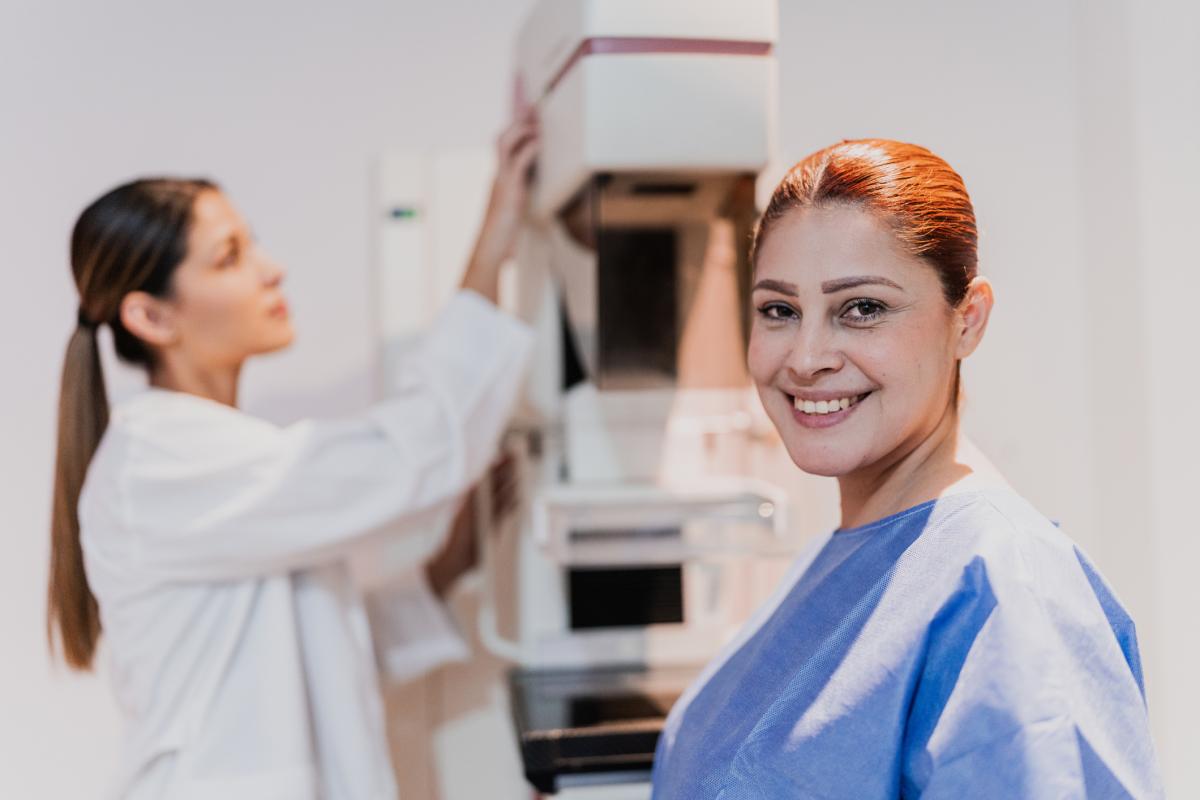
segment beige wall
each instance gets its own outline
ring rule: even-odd
[[[967,179],[982,224],[982,266],[997,284],[999,302],[989,337],[966,371],[970,429],[1014,482],[1090,551],[1137,617],[1148,664],[1152,714],[1173,797],[1200,796],[1200,778],[1190,771],[1200,705],[1193,679],[1200,666],[1193,616],[1200,603],[1190,568],[1199,561],[1198,527],[1185,502],[1196,485],[1195,341],[1189,300],[1200,295],[1193,232],[1200,159],[1200,20],[1193,4],[1163,0],[823,3],[782,0],[780,62],[782,166],[838,138],[876,135],[917,141],[944,155]],[[6,390],[0,425],[0,501],[8,550],[0,561],[0,619],[6,646],[0,666],[0,796],[61,798],[95,796],[116,754],[117,715],[101,680],[52,671],[43,644],[44,577],[57,370],[75,304],[64,257],[68,228],[85,201],[119,180],[147,172],[204,173],[223,181],[269,248],[291,268],[289,284],[301,337],[292,352],[251,367],[246,381],[246,406],[277,420],[354,411],[369,402],[373,347],[369,317],[371,158],[388,149],[474,145],[489,140],[507,108],[509,42],[528,0],[413,2],[155,4],[9,1],[0,6],[0,263],[11,299],[0,319],[0,368]]]

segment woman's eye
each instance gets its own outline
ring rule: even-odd
[[[863,322],[875,320],[883,314],[887,309],[885,305],[877,301],[868,299],[858,299],[847,304],[842,314],[843,318],[853,322]]]
[[[768,319],[777,321],[790,320],[798,318],[797,312],[789,306],[779,303],[767,303],[759,308],[759,314]]]
[[[218,266],[222,268],[234,266],[237,262],[239,257],[239,252],[237,248],[232,248],[222,256],[218,262]]]

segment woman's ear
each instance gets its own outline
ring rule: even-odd
[[[122,299],[120,307],[120,319],[122,324],[128,331],[148,345],[158,348],[168,347],[177,340],[178,334],[173,311],[168,303],[145,292],[137,291],[128,294]]]
[[[984,335],[994,301],[994,293],[990,283],[984,276],[976,276],[968,286],[967,291],[956,312],[959,332],[955,356],[960,360],[970,355],[978,346]]]

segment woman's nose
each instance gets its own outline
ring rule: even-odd
[[[286,268],[267,255],[263,254],[260,259],[260,267],[264,284],[270,287],[275,287],[282,283],[286,275]]]
[[[836,372],[841,369],[844,363],[844,356],[837,347],[834,335],[823,326],[814,324],[806,330],[804,326],[799,330],[786,360],[785,365],[791,373],[792,379],[799,383],[808,384],[823,374]]]

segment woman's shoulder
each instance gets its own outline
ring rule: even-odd
[[[279,437],[280,430],[277,426],[232,407],[201,397],[185,393],[151,388],[138,393],[113,406],[104,443],[128,455],[192,460],[198,458],[226,456],[272,443]]]
[[[950,492],[927,506],[917,529],[907,534],[911,541],[897,561],[895,578],[936,602],[963,602],[968,598],[1015,607],[1041,603],[1063,593],[1091,593],[1085,561],[1076,545],[1049,519],[1020,494],[1008,487],[991,486]]]
[[[946,497],[938,503],[946,508],[931,520],[928,552],[944,549],[948,567],[963,574],[961,590],[985,594],[1001,607],[1036,609],[1065,621],[1098,621],[1101,613],[1120,636],[1124,630],[1132,631],[1132,621],[1095,565],[1076,542],[1021,494],[1008,487],[989,487]]]
[[[930,527],[952,538],[955,543],[984,557],[1031,555],[1038,552],[1075,556],[1077,546],[1060,528],[1058,524],[1045,515],[1023,496],[1009,486],[989,485],[948,494],[938,500],[931,515]]]
[[[911,579],[934,593],[958,585],[967,571],[978,571],[982,577],[1018,584],[1040,584],[1054,573],[1079,574],[1083,554],[1055,524],[1018,493],[1003,483],[971,481],[956,485],[937,498],[859,528],[838,530],[832,540],[848,548],[857,546],[864,554],[875,553],[896,561],[896,577],[905,582]]]
[[[193,395],[157,389],[144,389],[113,404],[105,431],[88,467],[80,501],[81,515],[118,501],[131,479],[135,481],[141,476],[162,476],[186,473],[188,465],[210,464],[232,459],[244,458],[246,453],[262,449],[278,437],[279,429],[269,423],[229,407]]]

